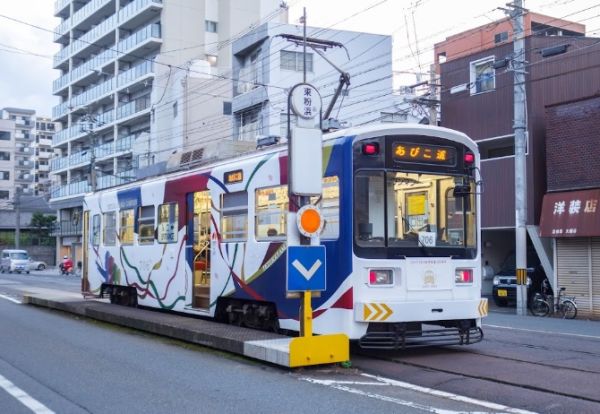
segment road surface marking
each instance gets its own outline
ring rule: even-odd
[[[394,386],[408,390],[426,394],[459,402],[475,405],[496,411],[514,414],[536,414],[533,412],[514,408],[486,401],[471,398],[447,392],[419,386],[383,377],[363,373],[361,376],[374,380],[373,382],[353,381],[341,381],[311,378],[305,377],[301,379],[312,383],[331,387],[343,391],[405,406],[437,414],[448,414],[465,413],[465,411],[456,411],[437,408],[409,401],[383,395],[350,387],[351,385],[384,386]]]
[[[22,304],[22,302],[9,296],[4,295],[0,294],[0,298],[2,298],[10,301],[17,304]]]
[[[495,328],[512,330],[528,332],[537,333],[541,333],[553,335],[573,336],[587,338],[600,339],[600,336],[596,335],[588,335],[571,333],[559,332],[547,331],[530,329],[522,328],[507,327],[503,326],[495,325],[484,324],[484,326]]]
[[[10,381],[1,375],[0,376],[0,387],[4,389],[6,392],[14,397],[33,412],[37,414],[54,414],[54,412],[38,401],[33,398],[28,394],[24,391],[16,386]]]

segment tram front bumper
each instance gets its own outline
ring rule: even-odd
[[[445,320],[453,320],[476,319],[487,316],[488,312],[488,305],[486,297],[481,299],[465,300],[455,300],[428,302],[405,301],[403,302],[387,301],[367,302],[356,302],[354,308],[354,318],[356,322],[376,322],[387,323],[410,322],[421,322]]]

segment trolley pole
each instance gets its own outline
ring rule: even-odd
[[[525,73],[524,66],[525,62],[524,33],[524,15],[523,0],[515,0],[514,2],[506,5],[512,9],[510,13],[512,18],[514,50],[513,66],[514,80],[514,122],[513,127],[515,138],[515,243],[517,287],[517,315],[527,315],[527,235],[526,231],[527,201],[526,140],[527,121],[526,116]]]

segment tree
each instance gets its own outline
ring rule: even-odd
[[[32,227],[35,235],[38,240],[38,244],[42,244],[43,240],[48,239],[49,237],[50,230],[55,222],[57,217],[53,215],[46,215],[42,213],[37,212],[33,214],[30,223],[30,227]]]

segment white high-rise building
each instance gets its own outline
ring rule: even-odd
[[[135,179],[137,166],[155,162],[154,157],[181,148],[190,138],[190,119],[208,119],[215,115],[215,108],[219,107],[222,116],[223,102],[230,102],[231,90],[224,87],[220,104],[191,104],[179,109],[175,99],[185,79],[201,76],[204,83],[183,88],[189,94],[202,94],[204,89],[216,90],[223,81],[230,82],[231,41],[252,27],[270,20],[287,21],[287,15],[279,0],[56,0],[54,15],[62,20],[55,30],[54,40],[63,47],[54,57],[53,67],[62,73],[53,83],[53,93],[60,98],[60,103],[53,108],[52,118],[63,126],[51,139],[56,156],[51,162],[51,206],[58,210],[59,227],[53,232],[58,238],[58,256],[68,254],[80,261],[82,199],[84,194],[94,189],[103,189]],[[170,128],[175,117],[181,127]]]

